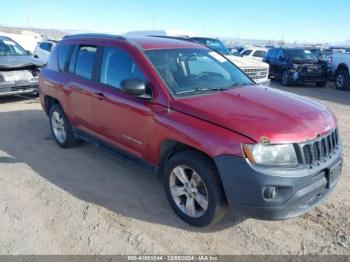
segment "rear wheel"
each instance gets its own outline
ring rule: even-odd
[[[208,158],[195,151],[184,151],[172,157],[165,166],[165,174],[164,185],[167,198],[175,213],[186,222],[194,226],[207,226],[216,223],[224,216],[226,208],[226,203],[221,183],[214,165]]]
[[[51,131],[55,140],[58,145],[64,148],[66,148],[74,146],[80,141],[76,139],[75,140],[72,130],[71,126],[62,108],[59,104],[55,104],[51,106],[49,115],[50,117],[50,123]]]
[[[349,89],[350,85],[350,81],[349,72],[348,70],[338,70],[335,77],[335,85],[336,89],[342,90],[346,90]]]
[[[327,85],[327,81],[322,81],[320,82],[316,82],[316,86],[319,87],[325,87]]]
[[[284,86],[289,86],[291,84],[290,75],[289,71],[287,69],[283,71],[281,80],[281,84]]]

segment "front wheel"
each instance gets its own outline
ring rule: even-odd
[[[349,89],[350,85],[350,81],[349,72],[348,70],[338,70],[335,77],[335,85],[336,89],[342,90],[346,90]]]
[[[195,151],[184,151],[173,156],[167,163],[165,167],[165,174],[164,185],[167,198],[175,213],[186,222],[194,226],[202,227],[214,224],[222,219],[226,210],[226,203],[221,183],[215,167],[211,160]]]
[[[71,147],[76,145],[80,141],[75,138],[74,137],[72,129],[70,124],[62,108],[59,104],[54,104],[50,109],[50,125],[52,134],[57,144],[62,147],[65,148]]]
[[[291,83],[290,77],[290,73],[289,70],[284,70],[282,74],[281,83],[284,86],[289,86]]]

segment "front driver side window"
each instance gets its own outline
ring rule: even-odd
[[[125,79],[134,77],[138,77],[145,80],[145,78],[139,68],[129,55],[129,54],[121,49],[109,47],[105,47],[102,61],[101,68],[100,82],[108,85],[115,88],[120,88],[121,81]]]

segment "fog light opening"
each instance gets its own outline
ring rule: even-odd
[[[270,200],[275,199],[277,197],[278,193],[278,188],[273,186],[272,186],[265,188],[263,195],[265,199]]]

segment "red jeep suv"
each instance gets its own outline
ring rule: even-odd
[[[222,218],[229,205],[238,215],[255,218],[273,220],[295,217],[308,211],[326,199],[333,190],[340,176],[342,164],[342,149],[335,116],[324,106],[296,95],[257,85],[239,69],[222,55],[199,44],[173,39],[150,37],[125,37],[97,34],[67,35],[53,50],[46,68],[41,71],[39,80],[41,103],[50,120],[50,125],[53,136],[58,145],[64,148],[76,145],[79,140],[85,140],[138,164],[164,180],[165,193],[176,214],[188,223],[197,226],[206,226]]]

